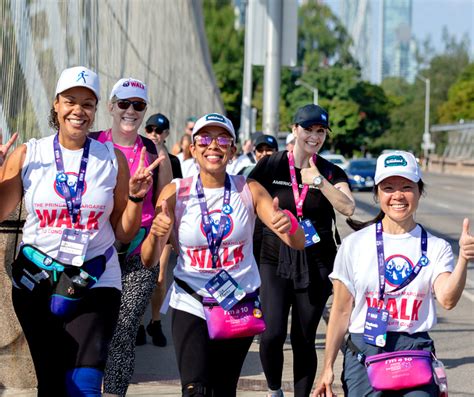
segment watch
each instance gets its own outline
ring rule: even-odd
[[[322,175],[317,175],[319,176],[314,177],[312,184],[317,188],[318,188],[322,185],[323,181],[323,179]]]

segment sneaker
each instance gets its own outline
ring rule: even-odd
[[[269,390],[267,396],[265,397],[284,397],[283,391],[280,389],[275,391]]]
[[[146,328],[147,332],[152,338],[152,342],[155,346],[164,347],[167,345],[167,340],[165,336],[162,331],[161,322],[162,321],[154,321],[150,320],[150,322],[147,326]]]
[[[146,338],[145,327],[142,325],[140,325],[137,334],[135,344],[137,346],[145,345],[146,343]]]

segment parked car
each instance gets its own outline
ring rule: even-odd
[[[347,167],[349,163],[343,155],[323,152],[321,155],[322,157],[343,169],[346,170]]]
[[[351,190],[372,190],[374,184],[374,180],[376,165],[376,159],[366,158],[356,159],[350,160],[348,166],[345,170],[348,176]]]

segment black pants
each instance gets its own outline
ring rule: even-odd
[[[294,392],[295,397],[306,397],[310,394],[317,368],[317,357],[315,347],[315,341],[316,331],[325,305],[330,293],[327,279],[318,283],[312,283],[307,289],[297,290],[293,289],[293,281],[281,278],[276,275],[277,266],[264,263],[260,263],[260,270],[262,284],[260,290],[263,311],[267,327],[260,340],[260,357],[269,388],[277,391],[281,386],[283,366],[283,348],[287,335],[287,327],[289,312],[291,307],[291,327],[290,334],[293,356]]]
[[[38,383],[38,397],[65,397],[67,394],[65,386],[65,378],[67,370],[82,367],[92,367],[103,371],[105,365],[109,343],[112,337],[118,314],[120,302],[120,291],[114,288],[92,288],[81,302],[77,311],[72,318],[65,321],[51,313],[49,306],[49,296],[42,294],[18,289],[13,287],[12,292],[13,305],[29,346],[34,365]]]
[[[208,391],[205,397],[235,397],[239,377],[242,366],[253,339],[253,337],[219,340],[210,340],[207,329],[206,321],[198,317],[183,311],[172,309],[172,333],[180,376],[183,388],[192,383],[204,385]]]

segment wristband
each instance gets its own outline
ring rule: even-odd
[[[143,202],[144,198],[145,197],[138,197],[130,195],[129,194],[128,199],[131,201],[135,203],[138,203]]]
[[[283,212],[289,216],[291,224],[291,228],[290,229],[287,233],[288,235],[292,235],[295,234],[298,228],[299,224],[295,216],[288,210],[282,210],[282,212]]]

